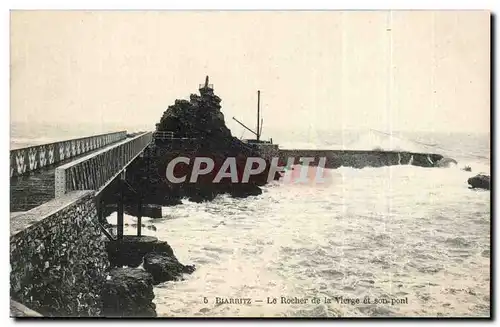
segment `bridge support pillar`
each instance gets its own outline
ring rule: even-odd
[[[138,203],[138,209],[137,232],[137,236],[141,236],[142,222],[142,199],[139,198]]]
[[[102,199],[98,201],[98,220],[101,224],[105,225],[106,224],[105,207],[105,203]]]
[[[125,178],[125,170],[120,173],[119,180],[119,193],[120,193],[117,205],[117,237],[118,241],[123,239],[124,229],[124,198],[123,189],[125,186],[124,182]]]

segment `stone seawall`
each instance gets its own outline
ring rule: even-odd
[[[298,164],[300,157],[312,157],[316,159],[311,165],[318,165],[320,158],[326,157],[325,168],[354,167],[352,168],[374,167],[378,167],[394,165],[412,165],[424,167],[435,167],[438,161],[442,159],[442,155],[436,154],[388,151],[365,151],[343,150],[296,150],[280,149],[279,154],[281,161],[286,162],[289,157],[295,158],[295,164]]]
[[[75,139],[46,144],[13,150],[10,151],[10,177],[18,176],[28,172],[36,170],[62,161],[108,145],[112,143],[117,142],[126,138],[126,131],[119,131],[121,132],[110,133]]]
[[[105,240],[98,224],[97,213],[93,191],[74,191],[46,203],[11,219],[10,256],[11,271],[10,276],[11,287],[10,294],[12,299],[27,306],[45,316],[99,316],[102,307],[100,293],[106,278],[106,269],[110,266],[105,248]]]

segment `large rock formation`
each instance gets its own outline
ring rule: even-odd
[[[175,139],[156,140],[154,146],[146,149],[144,158],[133,163],[128,170],[127,178],[135,188],[146,194],[145,202],[169,205],[177,204],[180,198],[186,197],[193,201],[198,202],[212,200],[217,194],[228,193],[236,197],[243,197],[262,194],[260,187],[268,182],[270,162],[267,161],[266,169],[258,175],[252,175],[247,183],[240,183],[247,157],[260,157],[256,149],[244,143],[231,135],[231,131],[226,126],[220,104],[221,100],[206,83],[205,87],[200,88],[200,95],[191,94],[190,100],[176,100],[174,104],[168,107],[157,125],[157,131],[173,132]],[[188,182],[193,171],[194,159],[198,157],[207,157],[213,159],[215,166],[212,172],[198,177],[195,183]],[[237,184],[228,177],[223,178],[219,183],[212,183],[215,177],[227,158],[235,158],[238,178]],[[171,160],[180,156],[190,158],[189,164],[178,163],[174,172],[175,177],[187,176],[186,182],[175,184],[166,179],[166,167]],[[277,179],[280,175],[276,174],[272,178]]]
[[[174,104],[168,107],[164,113],[157,128],[158,131],[172,131],[176,137],[203,139],[207,139],[218,142],[229,143],[233,141],[240,142],[236,139],[232,138],[230,130],[226,127],[223,114],[221,111],[220,98],[214,94],[212,89],[207,86],[200,89],[200,96],[193,94],[190,95],[190,101],[184,100],[176,100]]]

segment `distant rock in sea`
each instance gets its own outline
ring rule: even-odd
[[[472,188],[480,188],[490,190],[490,176],[488,175],[483,174],[479,174],[475,176],[468,179],[468,183],[471,187]]]

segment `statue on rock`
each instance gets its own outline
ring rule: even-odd
[[[226,126],[220,104],[221,99],[214,94],[212,86],[208,84],[209,80],[207,75],[205,82],[199,89],[201,95],[191,94],[189,100],[178,100],[165,111],[158,126],[158,131],[172,131],[176,137],[204,139],[217,139],[231,137],[231,132]]]

